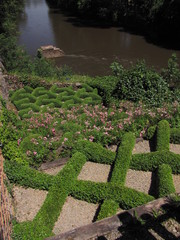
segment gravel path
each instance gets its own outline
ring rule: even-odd
[[[150,152],[150,148],[149,141],[145,140],[141,141],[135,144],[135,146],[132,153],[134,154],[141,153],[146,153]]]
[[[37,213],[40,209],[47,195],[47,191],[37,190],[35,190],[31,188],[26,189],[21,187],[15,186],[13,188],[13,192],[15,207],[15,216],[18,222],[29,221],[33,220]]]
[[[173,180],[176,192],[179,193],[180,191],[180,175],[173,175]]]
[[[43,170],[43,172],[48,174],[51,175],[57,175],[59,172],[60,171],[62,170],[64,166],[58,166],[58,167],[46,169],[47,170]]]
[[[60,215],[57,222],[55,224],[53,231],[56,235],[73,229],[87,224],[92,223],[93,220],[95,216],[98,206],[98,204],[91,204],[83,201],[77,200],[71,197],[68,197],[63,207]]]
[[[180,144],[170,144],[170,151],[171,151],[177,154],[180,154]]]
[[[111,167],[110,165],[96,163],[90,162],[86,162],[81,171],[78,177],[78,180],[87,180],[95,182],[107,182]]]
[[[125,185],[126,186],[134,189],[148,194],[149,190],[150,190],[152,174],[151,172],[138,171],[129,169],[127,173]]]

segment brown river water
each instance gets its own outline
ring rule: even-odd
[[[65,56],[60,58],[56,59],[56,64],[59,66],[66,64],[72,68],[73,72],[92,76],[101,75],[107,75],[111,73],[110,66],[111,63],[118,60],[122,65],[126,67],[140,59],[145,59],[148,65],[153,66],[158,69],[167,66],[167,62],[172,53],[176,53],[180,61],[180,51],[178,50],[164,48],[148,42],[145,37],[127,32],[117,27],[107,27],[89,26],[76,18],[63,13],[57,10],[49,8],[45,0],[26,0],[24,13],[19,20],[19,45],[23,45],[29,54],[36,55],[38,47],[45,45],[53,45],[60,48],[65,52]]]

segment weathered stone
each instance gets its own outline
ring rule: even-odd
[[[47,45],[49,46],[41,46],[39,50],[38,48],[38,54],[37,52],[38,57],[50,58],[54,58],[61,57],[65,55],[64,51],[59,48],[55,47],[51,45]]]

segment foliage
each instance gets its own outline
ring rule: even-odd
[[[113,166],[113,170],[112,175],[110,181],[119,185],[124,185],[125,183],[127,171],[128,171],[132,156],[132,151],[134,147],[135,143],[135,138],[133,134],[129,132],[130,133],[126,133],[123,137],[120,145],[118,150],[115,162]]]
[[[117,208],[118,210],[119,205],[118,203],[112,200],[105,200],[101,205],[99,214],[98,215],[98,220],[99,220],[115,215],[117,212]]]
[[[169,165],[165,164],[163,164],[159,166],[157,176],[157,186],[158,194],[157,192],[158,197],[163,197],[172,193],[175,193],[175,188],[173,183],[172,172],[172,171]]]
[[[137,170],[150,171],[152,171],[162,164],[169,164],[174,174],[179,174],[180,172],[180,155],[167,151],[159,151],[161,152],[156,152],[139,154],[135,154],[132,156],[132,160],[130,166],[130,168]]]
[[[171,130],[170,128],[170,141],[171,143],[180,144],[180,129],[176,128],[172,128]]]
[[[170,57],[168,61],[168,65],[167,69],[162,69],[162,73],[161,73],[162,75],[166,80],[169,84],[175,88],[180,88],[180,71],[178,61],[176,54],[172,54],[172,56]]]
[[[54,179],[53,183],[50,189],[46,199],[40,210],[32,222],[15,225],[14,228],[13,234],[14,239],[19,239],[23,237],[25,239],[43,239],[48,236],[52,234],[53,227],[58,218],[60,212],[68,195],[70,189],[73,185],[75,180],[80,172],[82,167],[86,161],[86,159],[84,155],[80,153],[75,153],[72,157],[68,162],[64,168],[58,174]]]
[[[157,133],[156,151],[169,150],[170,134],[170,130],[169,123],[165,120],[163,120],[159,122],[157,126],[157,131],[156,135]]]
[[[153,69],[148,69],[144,61],[141,62],[138,62],[136,65],[129,69],[124,69],[122,66],[119,71],[119,72],[116,73],[118,78],[118,82],[114,90],[114,94],[118,99],[123,100],[125,99],[128,100],[135,102],[141,101],[149,105],[154,106],[159,106],[163,104],[164,102],[168,102],[170,97],[170,93],[167,82]]]
[[[123,209],[129,209],[143,204],[154,199],[153,197],[148,195],[126,187],[113,184],[109,183],[96,183],[89,181],[76,181],[76,182],[72,188],[71,193],[72,196],[78,199],[94,203],[101,202],[101,200],[105,199],[107,200],[112,199],[116,202],[118,202],[120,207]]]

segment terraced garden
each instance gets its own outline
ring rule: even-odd
[[[42,239],[78,226],[76,217],[82,220],[83,224],[99,220],[117,213],[117,212],[141,205],[160,197],[179,191],[180,157],[178,145],[172,145],[176,147],[176,154],[170,150],[170,142],[179,143],[178,130],[171,129],[167,120],[162,120],[147,131],[150,141],[150,147],[152,151],[138,153],[138,144],[135,145],[137,136],[143,134],[145,125],[142,120],[142,114],[145,120],[153,113],[148,111],[144,113],[141,106],[132,115],[132,103],[125,103],[130,109],[123,105],[118,110],[114,108],[108,109],[101,104],[101,98],[97,93],[97,89],[93,89],[84,83],[78,90],[71,87],[61,88],[54,86],[49,90],[42,87],[37,88],[25,87],[11,94],[11,99],[18,110],[19,118],[13,113],[7,110],[4,103],[1,119],[2,124],[1,131],[1,141],[3,145],[3,154],[5,158],[5,168],[7,176],[13,184],[22,186],[13,188],[15,199],[22,205],[17,205],[16,221],[14,224],[13,239]],[[53,171],[43,171],[39,169],[42,164],[51,161],[58,163],[66,157],[66,163],[58,167]],[[118,145],[116,153],[107,149],[109,143]],[[31,207],[30,200],[33,207],[32,194],[38,203],[36,208]],[[134,186],[131,181],[139,183]],[[85,216],[87,208],[89,215]]]

